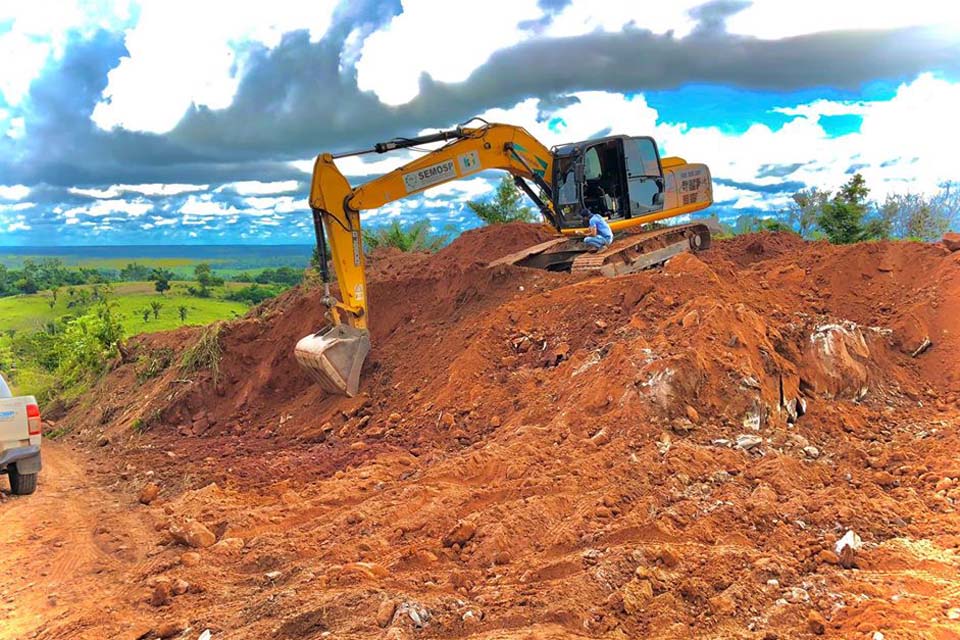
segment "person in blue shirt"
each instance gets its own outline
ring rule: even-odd
[[[583,210],[582,215],[583,219],[588,228],[582,235],[585,235],[584,242],[591,250],[595,252],[603,249],[611,244],[613,240],[613,232],[604,217],[596,213],[592,213],[588,210]]]

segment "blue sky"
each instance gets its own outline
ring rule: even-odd
[[[960,128],[953,125],[960,106],[960,8],[934,0],[915,0],[911,3],[700,0],[650,3],[627,0],[490,0],[463,21],[450,19],[451,3],[438,0],[268,2],[8,0],[0,7],[0,245],[62,244],[309,243],[311,230],[306,200],[312,157],[321,152],[360,148],[382,140],[451,126],[474,115],[523,126],[549,146],[609,132],[655,136],[666,153],[709,164],[715,177],[716,213],[725,218],[781,210],[794,190],[810,186],[832,189],[860,170],[877,198],[896,192],[934,192],[942,181],[960,179]],[[476,226],[464,202],[488,195],[499,176],[482,174],[364,214],[365,225],[429,218],[437,229]],[[415,157],[407,153],[342,161],[341,168],[356,184]]]

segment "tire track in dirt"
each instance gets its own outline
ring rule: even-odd
[[[47,441],[43,447],[43,468],[37,492],[31,496],[11,498],[0,504],[0,550],[0,574],[22,577],[7,583],[2,594],[14,607],[0,612],[0,638],[20,638],[35,633],[41,638],[83,638],[82,629],[102,621],[101,617],[118,601],[127,602],[151,560],[144,560],[144,542],[150,540],[152,531],[144,514],[130,509],[104,490],[78,460],[81,454],[60,443]],[[135,549],[133,562],[124,558],[123,550],[98,540],[98,533],[123,532]],[[90,593],[97,593],[97,608],[103,612],[95,615],[89,606]]]

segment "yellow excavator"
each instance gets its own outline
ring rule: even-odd
[[[448,182],[472,176],[484,170],[497,169],[511,173],[517,186],[536,204],[545,222],[557,234],[557,238],[492,262],[555,270],[590,271],[612,276],[640,270],[661,263],[680,251],[707,249],[711,234],[704,224],[687,224],[638,233],[640,225],[699,211],[713,203],[709,168],[674,157],[661,158],[653,138],[616,135],[548,148],[519,126],[491,123],[476,118],[453,129],[411,138],[397,138],[357,152],[318,155],[314,167],[310,197],[328,317],[333,326],[300,339],[294,352],[298,361],[327,392],[352,396],[358,392],[361,367],[370,349],[367,288],[360,213]],[[371,153],[379,154],[440,142],[447,143],[390,172],[353,188],[334,163],[336,158]],[[612,244],[596,253],[575,237],[586,233],[583,212],[599,213],[607,218],[616,236]],[[340,293],[339,301],[331,295],[327,241]]]

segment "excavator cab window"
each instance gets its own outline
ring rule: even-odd
[[[661,210],[663,206],[664,183],[661,170],[660,159],[654,139],[647,137],[624,138],[624,156],[626,164],[626,173],[629,198],[629,212],[631,216],[645,214]]]

